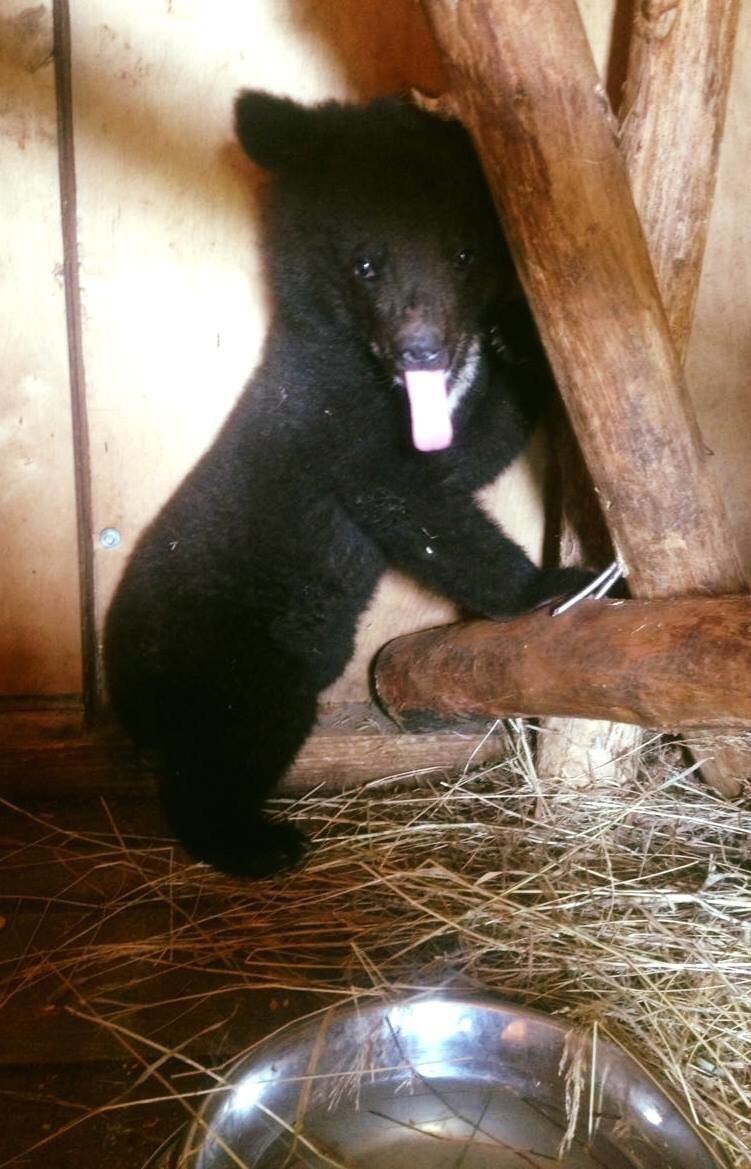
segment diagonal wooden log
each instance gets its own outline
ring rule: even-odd
[[[423,0],[450,77],[455,102],[478,148],[569,414],[589,468],[618,551],[628,569],[630,583],[641,595],[741,591],[745,585],[723,504],[707,465],[707,457],[671,339],[618,143],[618,131],[595,68],[575,0]]]
[[[632,590],[641,597],[742,591],[745,585],[722,501],[714,483],[668,327],[618,145],[617,130],[593,62],[575,0],[462,0],[423,0],[449,75],[453,99],[478,148],[570,417],[589,468],[620,558],[628,568]]]
[[[622,151],[675,348],[683,361],[690,332],[711,211],[730,78],[739,9],[739,0],[645,0],[635,8],[625,88],[620,113]],[[541,780],[581,781],[594,774],[627,783],[638,762],[639,730],[631,726],[555,717],[541,725],[536,763]],[[562,518],[561,563],[604,563],[606,559],[583,556],[590,531],[597,531],[596,504],[579,469],[579,455],[567,423],[558,429],[558,457],[562,482]],[[751,772],[751,758],[716,742],[702,742],[703,773],[712,784],[731,795],[739,785],[737,776]],[[584,511],[586,528],[577,522],[577,512]]]
[[[557,617],[540,610],[504,623],[481,620],[415,633],[391,642],[380,651],[375,675],[379,698],[394,719],[405,727],[425,725],[426,719],[494,718],[520,715],[545,716],[555,711],[575,717],[621,720],[657,729],[716,728],[751,731],[751,597],[737,595],[726,597],[688,597],[643,601],[586,601]]]

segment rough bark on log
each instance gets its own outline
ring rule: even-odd
[[[477,621],[408,635],[386,645],[376,660],[375,680],[379,698],[391,717],[403,725],[423,725],[427,719],[491,718],[559,713],[575,717],[615,720],[671,731],[687,728],[751,730],[751,597],[735,596],[712,598],[691,597],[648,601],[586,601],[558,617],[541,610],[504,623]]]
[[[673,340],[680,358],[684,359],[690,334],[712,204],[731,73],[740,0],[678,0],[648,0],[636,8],[628,68],[621,112],[622,148]],[[740,777],[751,773],[751,753],[706,738],[697,740],[693,752],[704,757],[702,772],[706,780],[725,794],[734,795],[741,787]]]
[[[618,143],[618,130],[596,71],[575,0],[423,0],[446,65],[454,99],[480,153],[560,389],[598,493],[615,544],[636,593],[651,596],[743,590],[744,582],[721,497],[707,467],[707,457],[671,339]]]
[[[716,178],[717,164],[725,116],[739,9],[738,0],[717,4],[715,0],[646,0],[635,9],[623,98],[619,114],[622,153],[626,162],[633,197],[642,224],[673,341],[682,361],[685,356],[699,283]],[[637,769],[640,731],[632,726],[551,717],[539,730],[537,761],[539,779],[574,781],[588,775],[628,783]],[[565,423],[559,436],[565,450],[559,455],[566,486],[562,507],[560,563],[576,563],[577,535],[583,542],[592,523],[591,514],[577,523],[577,512],[596,507],[586,476],[576,474],[576,461],[568,451],[572,437]],[[749,773],[749,758],[707,741],[701,754],[713,756],[704,762],[705,779],[730,795],[739,785],[736,776]],[[595,559],[584,557],[585,563],[605,563],[605,557]]]
[[[744,581],[721,500],[705,464],[705,453],[679,368],[679,353],[673,348],[616,146],[616,132],[574,0],[547,4],[542,0],[452,4],[447,0],[425,0],[425,7],[448,65],[456,106],[474,136],[503,217],[555,371],[622,559],[629,569],[632,591],[641,597],[742,590]],[[702,42],[701,24],[718,16],[710,1],[667,5],[645,1],[637,34],[643,42],[630,63],[628,96],[632,127],[626,146],[641,198],[646,182],[658,190],[666,156],[646,146],[656,136],[663,103],[671,101],[678,67],[695,37]],[[691,107],[688,151],[710,161],[716,158],[729,75],[735,17],[726,12],[698,56],[703,73],[685,82],[703,92],[701,116]],[[674,304],[693,305],[704,238],[700,229],[690,264],[660,265],[660,276],[683,284]],[[707,220],[714,180],[712,167],[701,181],[684,185],[683,222]],[[660,221],[665,204],[645,205],[648,237],[657,243],[676,228]],[[740,787],[732,772],[738,759],[707,776],[728,795]],[[671,54],[646,52],[644,37],[669,36]],[[636,96],[645,77],[651,77],[649,110],[642,118]],[[681,186],[677,165],[670,178]],[[603,333],[591,327],[600,318]]]

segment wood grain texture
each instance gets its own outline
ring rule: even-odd
[[[90,450],[85,373],[82,349],[82,311],[78,230],[78,208],[73,119],[71,29],[69,0],[53,0],[53,15],[58,167],[60,195],[64,285],[75,492],[83,705],[88,718],[95,718],[100,690],[97,680],[98,666],[93,559]]]
[[[622,150],[674,345],[682,361],[685,357],[699,285],[725,118],[739,8],[736,0],[718,5],[711,0],[649,0],[635,7],[625,87],[619,114]],[[639,734],[630,727],[552,719],[539,740],[538,767],[542,776],[587,772],[590,757],[602,759],[605,747],[624,760],[610,770],[626,783],[634,773]],[[585,543],[598,528],[597,506],[587,476],[577,469],[567,426],[562,428],[563,484],[561,562],[605,563],[601,554],[593,560],[585,555],[576,560],[577,544]],[[748,773],[750,763],[737,754],[705,765],[705,774],[718,786],[732,791],[734,777]]]
[[[681,361],[685,360],[699,287],[711,213],[732,70],[740,7],[739,0],[650,0],[635,7],[627,76],[620,116],[622,149],[673,341]],[[696,745],[705,760],[702,770],[705,779],[724,794],[738,795],[742,777],[751,774],[751,752],[721,746],[707,739]]]
[[[674,344],[681,358],[685,356],[692,323],[712,205],[729,88],[740,5],[737,0],[648,0],[636,6],[627,75],[620,115],[622,148],[627,165],[633,197],[641,220]]]
[[[536,0],[454,4],[447,0],[425,0],[425,8],[444,56],[455,99],[481,154],[562,394],[600,498],[616,546],[637,595],[659,596],[743,589],[744,582],[721,499],[709,471],[706,454],[671,339],[619,147],[617,128],[596,72],[575,0],[549,4]]]
[[[613,558],[612,542],[606,528],[594,488],[569,423],[561,407],[550,420],[551,454],[549,502],[546,541],[548,563],[604,565]],[[555,789],[561,785],[584,787],[596,782],[629,783],[638,771],[638,753],[634,749],[643,739],[643,731],[634,725],[609,723],[601,720],[573,719],[552,716],[540,722],[535,739],[535,764],[540,783]],[[628,35],[626,5],[603,3],[599,0],[578,0],[578,5],[599,75],[611,98],[619,94],[627,63]]]
[[[630,724],[583,718],[571,719],[553,715],[541,721],[536,738],[535,764],[540,782],[555,787],[562,784],[578,787],[604,781],[626,785],[635,778],[639,764],[639,746],[643,738],[643,729]],[[559,408],[552,414],[551,427],[551,514],[559,517],[559,525],[551,524],[551,543],[555,543],[549,560],[568,566],[585,564],[599,566],[607,564],[613,557],[612,545],[592,483],[577,443],[563,409]]]
[[[747,571],[751,574],[751,482],[749,476],[749,436],[751,432],[751,395],[748,390],[751,359],[751,188],[748,179],[748,161],[751,151],[751,5],[745,2],[741,7],[723,141],[721,146],[713,213],[710,221],[702,274],[685,366],[689,387],[705,440],[713,453],[713,469],[727,501],[740,553]]]
[[[689,728],[751,730],[751,598],[741,596],[715,598],[681,598],[652,601],[587,601],[556,618],[541,610],[502,624],[479,620],[450,628],[415,634],[384,647],[376,663],[376,684],[380,699],[393,718],[407,725],[429,712],[440,719],[557,715],[622,721],[668,731]]]
[[[53,695],[80,691],[81,676],[75,500],[62,267],[63,253],[61,238],[51,4],[7,0],[0,9],[0,312],[2,339],[0,390],[0,695]]]

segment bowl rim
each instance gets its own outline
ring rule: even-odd
[[[304,1035],[312,1032],[314,1023],[328,1015],[337,1019],[348,1016],[383,1016],[395,1008],[409,1006],[422,1002],[450,1002],[536,1021],[563,1036],[585,1032],[576,1022],[492,993],[452,988],[436,988],[385,998],[368,996],[363,1003],[358,998],[323,1005],[288,1021],[256,1041],[232,1062],[223,1078],[229,1087],[241,1067],[248,1069],[252,1063],[263,1060],[265,1050],[270,1054],[279,1044],[297,1031]],[[663,1082],[651,1071],[643,1066],[630,1051],[614,1038],[598,1038],[598,1047],[611,1052],[633,1070],[636,1079],[648,1084],[672,1106],[685,1127],[686,1133],[695,1139],[718,1169],[729,1169],[730,1161],[709,1137],[702,1132],[687,1114],[674,1089]],[[168,1163],[179,1169],[191,1169],[207,1137],[207,1114],[220,1110],[224,1096],[211,1093],[177,1136],[171,1147],[173,1159]],[[199,1128],[203,1129],[203,1136],[197,1140]]]

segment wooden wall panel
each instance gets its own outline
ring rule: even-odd
[[[210,441],[256,362],[267,321],[257,251],[257,177],[231,141],[231,100],[237,87],[259,86],[311,100],[334,96],[365,97],[414,85],[437,93],[442,80],[417,3],[408,0],[198,0],[89,0],[72,6],[75,142],[77,153],[84,340],[93,477],[93,531],[98,617],[100,621],[129,550],[143,525]],[[80,688],[76,538],[62,291],[57,274],[60,257],[52,68],[43,62],[52,42],[49,2],[33,6],[5,0],[0,11],[0,159],[3,175],[2,309],[9,335],[1,396],[3,512],[13,518],[0,526],[0,693],[61,693]],[[742,549],[751,562],[751,531],[745,454],[751,405],[747,391],[751,278],[745,224],[751,15],[745,5],[727,131],[689,369],[697,405],[738,525]],[[365,695],[366,659],[387,638],[447,619],[450,608],[391,575],[363,620],[357,656],[330,696],[353,700]],[[487,496],[488,504],[533,555],[539,554],[542,533],[539,476],[534,459],[524,459]],[[599,66],[617,79],[631,6],[630,0],[579,0]],[[98,533],[114,527],[122,534],[118,548],[103,548]]]
[[[630,0],[624,5],[623,0],[577,0],[577,2],[599,73],[604,78],[615,71],[612,66],[611,51],[615,37],[619,40],[623,40],[623,28],[625,8],[631,9]]]
[[[73,71],[84,309],[84,352],[87,374],[94,496],[95,573],[100,621],[137,532],[213,437],[258,357],[266,319],[257,253],[255,177],[231,141],[231,98],[240,86],[259,86],[311,101],[332,96],[366,97],[415,85],[436,93],[442,79],[418,7],[409,0],[267,0],[250,5],[228,0],[209,6],[186,0],[137,7],[123,0],[92,0],[73,9]],[[362,623],[360,643],[351,667],[330,693],[331,700],[356,700],[367,694],[367,660],[389,636],[449,619],[452,609],[400,578],[388,576]],[[525,465],[511,472],[511,528],[535,550],[541,542],[539,491]],[[98,532],[115,527],[122,537],[116,549],[100,546]],[[527,484],[534,484],[531,507]]]
[[[62,284],[62,248],[57,164],[55,84],[52,57],[51,4],[4,0],[0,8],[0,314],[3,356],[0,371],[0,696],[44,696],[77,694],[81,688],[77,542],[64,299]]]

